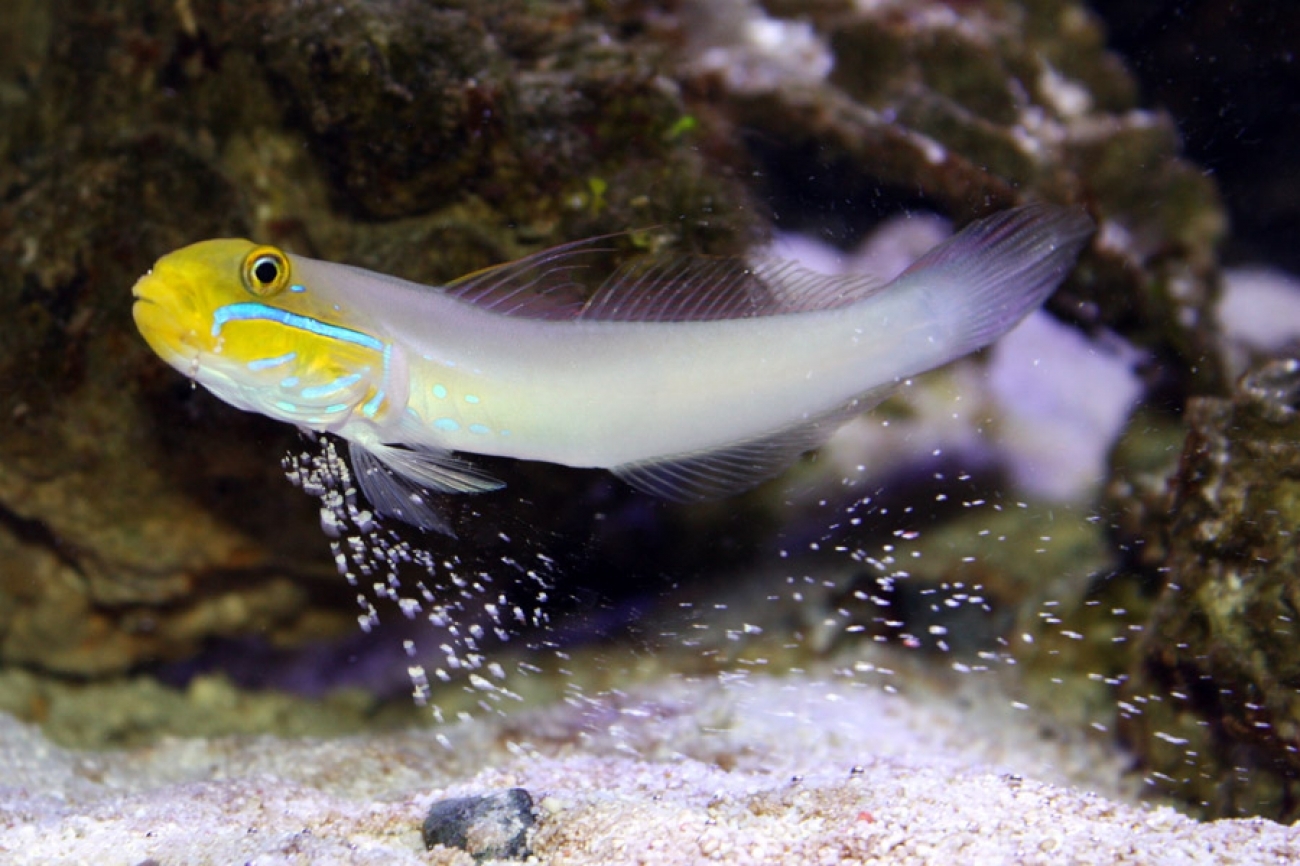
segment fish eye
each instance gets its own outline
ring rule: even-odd
[[[289,263],[284,253],[272,247],[257,247],[246,256],[242,271],[242,277],[245,288],[251,293],[261,298],[277,294],[288,285],[290,270]]]

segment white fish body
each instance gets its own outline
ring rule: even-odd
[[[233,404],[347,438],[364,491],[380,510],[429,528],[445,529],[415,488],[467,492],[498,486],[450,452],[474,453],[610,469],[635,485],[667,498],[688,499],[725,494],[771,476],[829,435],[844,420],[878,402],[902,381],[989,344],[1043,302],[1066,275],[1093,228],[1083,213],[1049,205],[1029,205],[973,223],[884,287],[854,276],[824,277],[787,264],[687,260],[648,271],[616,274],[582,309],[557,310],[528,294],[571,263],[575,248],[558,248],[435,289],[343,265],[286,255],[295,293],[334,313],[331,326],[324,317],[292,316],[258,302],[224,306],[268,309],[259,322],[312,331],[307,336],[370,359],[323,382],[274,373],[291,387],[267,387],[268,376],[250,386],[250,370],[269,359],[221,358],[222,352],[168,360]],[[334,383],[349,397],[320,411],[304,405],[303,391],[327,392]],[[238,327],[240,320],[226,319],[214,332]],[[160,293],[136,288],[143,299]]]

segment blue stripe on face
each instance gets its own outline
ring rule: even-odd
[[[260,371],[282,365],[293,361],[297,356],[297,352],[289,352],[280,356],[257,359],[247,362],[246,366],[253,371]]]
[[[212,336],[217,337],[226,323],[233,321],[265,320],[274,322],[320,336],[336,339],[376,351],[382,351],[385,345],[377,339],[364,333],[328,323],[256,302],[241,302],[217,308],[213,313]]]
[[[303,398],[311,400],[330,396],[351,386],[361,379],[361,374],[354,373],[339,377],[329,382],[319,385],[303,388],[300,393]]]
[[[372,397],[362,407],[362,413],[368,418],[374,418],[385,398],[385,388],[381,386]],[[383,349],[382,364],[382,381],[385,387],[390,380],[392,354],[392,344],[385,344]]]
[[[361,411],[366,417],[370,418],[374,417],[383,401],[385,395],[383,390],[378,390],[369,401],[364,404]]]

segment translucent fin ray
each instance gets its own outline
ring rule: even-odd
[[[503,484],[476,469],[473,465],[444,451],[415,450],[380,444],[364,446],[352,442],[349,448],[353,471],[362,493],[378,513],[404,521],[424,530],[454,535],[450,526],[429,501],[429,491],[437,493],[476,493],[499,489]]]
[[[608,235],[558,246],[462,277],[443,288],[449,296],[500,314],[532,319],[643,322],[711,321],[766,316],[833,308],[860,301],[884,286],[864,275],[827,275],[815,273],[790,262],[757,258],[750,261],[738,258],[685,255],[653,256],[635,260],[618,268],[591,294],[575,274],[580,270],[599,267],[603,257],[616,251]]]
[[[581,311],[585,295],[582,283],[574,278],[573,272],[597,265],[601,257],[617,250],[609,241],[614,235],[606,235],[555,246],[515,260],[483,269],[461,277],[446,286],[444,290],[449,296],[500,314],[524,318],[566,320],[576,318]]]
[[[1075,264],[1078,255],[1094,232],[1094,224],[1083,211],[1045,203],[1036,203],[1000,212],[973,223],[929,252],[902,273],[894,284],[911,282],[927,286],[934,302],[950,309],[959,305],[963,314],[957,318],[952,345],[953,358],[981,348],[1001,336],[1051,295]]]
[[[669,501],[680,502],[695,502],[726,497],[749,489],[782,472],[804,453],[822,445],[846,420],[872,408],[896,390],[897,384],[891,383],[876,388],[829,412],[773,434],[727,445],[720,448],[625,464],[611,468],[614,474],[638,490]]]

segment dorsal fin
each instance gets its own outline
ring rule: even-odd
[[[589,292],[584,291],[584,283],[574,278],[574,272],[598,266],[602,258],[618,250],[610,241],[617,235],[605,235],[555,246],[514,260],[479,270],[458,278],[443,288],[450,296],[496,313],[524,318],[565,320],[577,317]]]
[[[739,258],[678,255],[632,261],[612,274],[583,307],[579,318],[600,321],[645,321],[662,322],[707,321],[757,317],[839,307],[860,300],[881,286],[866,276],[837,276],[815,273],[790,262],[762,259],[747,261]]]
[[[828,275],[812,272],[792,262],[761,258],[749,261],[739,258],[680,254],[642,257],[619,267],[592,293],[577,276],[577,272],[600,267],[601,258],[617,251],[608,235],[562,245],[464,276],[444,288],[450,296],[500,314],[534,319],[645,322],[706,321],[757,317],[840,307],[859,301],[884,287],[878,281],[863,275]]]

